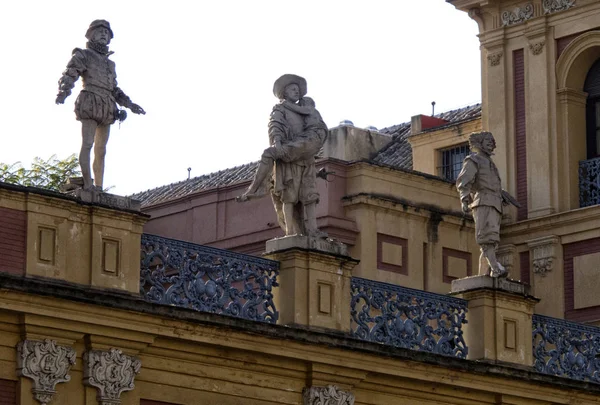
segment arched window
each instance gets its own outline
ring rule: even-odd
[[[584,86],[584,91],[588,94],[586,112],[586,127],[587,136],[586,140],[587,148],[587,159],[592,159],[600,156],[600,58],[591,67],[587,75]]]

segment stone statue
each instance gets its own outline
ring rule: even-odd
[[[480,247],[481,253],[479,263],[479,275],[490,275],[494,277],[504,277],[508,275],[506,269],[497,261],[496,252],[500,239],[499,235],[502,216],[502,206],[509,203],[518,206],[516,200],[501,188],[501,180],[498,170],[491,157],[496,146],[494,137],[489,131],[470,134],[469,142],[472,153],[464,159],[461,171],[458,176],[456,183],[462,205],[463,212],[467,213],[471,210],[475,222],[476,242]]]
[[[275,96],[279,98],[280,103],[275,105],[271,114],[268,129],[269,139],[271,146],[264,151],[253,181],[246,192],[236,199],[241,202],[264,196],[270,191],[278,217],[278,221],[287,236],[296,235],[304,235],[325,239],[326,234],[317,228],[316,217],[316,205],[319,200],[316,184],[315,156],[322,147],[328,132],[327,127],[316,108],[313,100],[305,96],[307,92],[307,84],[304,78],[291,74],[285,74],[275,81],[273,91]]]
[[[90,155],[92,146],[94,146],[94,165],[93,163],[95,189],[102,192],[106,148],[111,125],[118,119],[122,122],[126,117],[126,111],[118,109],[117,104],[130,109],[134,114],[145,114],[143,108],[136,104],[117,86],[115,63],[108,58],[113,52],[108,51],[108,45],[113,37],[109,22],[104,20],[95,20],[90,25],[86,34],[88,41],[85,49],[75,48],[66,69],[59,81],[59,90],[56,100],[56,104],[63,104],[80,76],[82,77],[83,87],[75,103],[75,111],[76,117],[82,124],[82,145],[79,158],[83,178],[84,190],[94,190],[90,168]]]

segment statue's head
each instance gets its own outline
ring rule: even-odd
[[[274,82],[273,94],[281,100],[287,100],[295,103],[307,93],[307,84],[305,79],[299,76],[291,74],[284,74]]]
[[[484,131],[482,132],[475,132],[470,135],[469,139],[469,143],[471,150],[475,150],[491,155],[496,146],[495,140],[491,132]]]
[[[110,23],[105,20],[94,20],[90,25],[85,35],[88,41],[101,44],[102,45],[108,45],[113,37],[113,33],[110,27]]]

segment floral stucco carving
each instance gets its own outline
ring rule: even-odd
[[[520,7],[515,8],[513,11],[507,10],[502,13],[501,18],[503,26],[508,26],[516,24],[521,23],[532,18],[534,13],[534,9],[532,4],[528,3]]]
[[[563,11],[575,6],[575,0],[543,0],[542,5],[545,14],[550,14],[556,12]]]
[[[531,51],[534,55],[538,55],[542,53],[545,45],[545,41],[540,41],[542,42],[533,43],[529,45],[529,47]]]
[[[337,386],[331,385],[324,387],[315,386],[308,388],[304,388],[303,395],[304,405],[354,405],[355,399],[354,395],[352,393],[340,390]]]
[[[122,392],[133,390],[135,376],[139,373],[141,366],[141,361],[135,357],[123,354],[121,350],[113,348],[108,351],[91,350],[84,354],[84,383],[97,388],[97,400],[100,405],[117,405],[121,403],[120,398]]]
[[[65,346],[59,345],[53,340],[45,339],[44,341],[26,340],[19,342],[17,346],[17,375],[29,378],[34,381],[32,391],[35,399],[43,405],[50,403],[55,393],[55,385],[62,382],[68,382],[71,378],[69,374],[71,366],[75,364],[76,358],[76,353],[72,348]]]
[[[539,238],[528,242],[529,249],[532,255],[532,259],[533,273],[544,277],[553,270],[554,261],[556,260],[557,251],[560,246],[560,239],[556,236],[550,236],[548,237]]]
[[[503,52],[501,51],[498,52],[487,54],[487,58],[491,66],[496,66],[500,64],[501,59],[503,55]]]

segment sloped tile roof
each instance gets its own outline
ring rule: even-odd
[[[163,202],[180,198],[200,191],[229,185],[246,181],[252,179],[258,166],[258,162],[253,162],[247,164],[192,178],[188,180],[170,184],[131,195],[131,198],[142,201],[142,208]]]
[[[411,122],[404,123],[379,130],[380,132],[392,135],[393,137],[392,141],[377,154],[372,160],[376,163],[392,166],[399,168],[412,170],[412,150],[408,141],[411,131]],[[435,117],[448,121],[450,126],[461,122],[471,120],[480,117],[481,113],[481,104],[476,104],[470,106],[437,114]],[[439,126],[434,129],[439,129]]]
[[[226,186],[251,180],[258,165],[258,161],[204,175],[131,195],[131,198],[142,201],[142,207],[146,207],[187,196],[200,191]],[[371,160],[376,163],[403,169],[412,170],[412,151],[407,139],[410,134],[410,122],[400,124],[379,130],[380,132],[392,135],[394,139]],[[474,105],[438,114],[435,117],[449,121],[449,125],[474,119],[481,115],[481,104]]]

